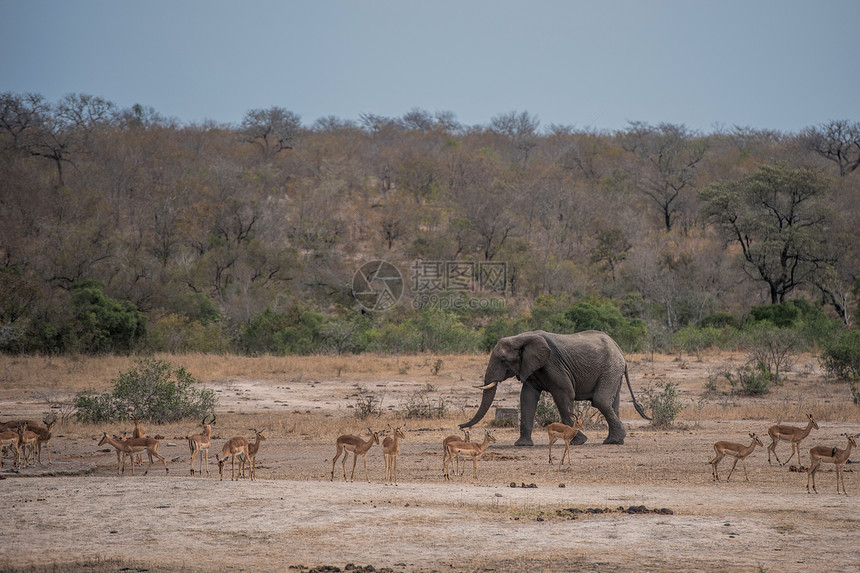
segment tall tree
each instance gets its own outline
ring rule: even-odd
[[[826,180],[813,171],[805,169],[790,169],[784,166],[773,165],[763,167],[740,180],[719,182],[709,186],[700,193],[700,198],[704,201],[703,212],[715,225],[727,244],[736,244],[741,250],[744,271],[751,279],[767,283],[772,304],[785,302],[786,296],[798,287],[811,280],[818,268],[834,264],[838,258],[837,243],[830,232],[832,214],[826,204],[829,188]]]

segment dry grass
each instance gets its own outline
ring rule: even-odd
[[[341,356],[283,356],[265,355],[254,357],[231,355],[215,355],[201,354],[169,355],[165,354],[153,356],[184,368],[202,382],[235,377],[250,378],[264,381],[269,379],[336,378],[359,375],[383,376],[408,374],[411,378],[432,379],[439,374],[467,371],[482,371],[486,361],[486,356],[470,355],[407,355],[399,356],[372,354]],[[0,355],[0,381],[7,390],[30,390],[34,388],[70,391],[92,390],[101,391],[110,388],[110,382],[121,372],[133,366],[134,357],[112,356],[14,356]],[[442,366],[436,375],[431,372],[437,360],[442,360]]]
[[[256,412],[255,426],[271,428],[284,434],[332,432],[331,417],[337,418],[337,432],[359,432],[371,424],[352,418],[350,409],[360,388],[375,391],[385,398],[382,423],[400,423],[397,413],[402,411],[407,392],[426,387],[431,398],[447,400],[447,417],[428,425],[452,428],[472,406],[461,396],[476,397],[469,385],[482,379],[487,357],[482,355],[389,355],[367,354],[351,356],[248,356],[190,354],[155,356],[186,369],[204,385],[231,384],[236,381],[251,381],[264,386],[281,384],[310,385],[326,383],[343,391],[335,399],[341,404],[335,414],[292,409],[287,417],[274,412]],[[851,404],[851,395],[847,383],[826,381],[813,354],[799,357],[795,371],[786,373],[787,379],[763,397],[732,396],[723,380],[717,393],[705,393],[706,384],[718,371],[730,369],[743,361],[744,356],[737,353],[717,352],[703,360],[681,359],[674,355],[629,355],[631,377],[641,403],[643,387],[671,382],[678,384],[685,407],[676,418],[683,425],[695,424],[705,420],[771,420],[778,422],[804,420],[807,412],[814,410],[819,421],[860,422],[860,409]],[[132,367],[134,358],[118,356],[35,356],[13,357],[0,355],[0,400],[11,400],[25,393],[63,394],[68,396],[83,390],[107,391],[119,373]],[[243,414],[229,412],[219,413],[219,428],[229,428],[231,416],[237,417],[236,426],[248,426]],[[637,418],[625,388],[622,392],[622,418]],[[515,404],[519,392],[517,384],[507,384],[498,395]],[[434,367],[438,360],[442,365],[437,372]]]

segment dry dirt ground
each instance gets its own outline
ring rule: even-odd
[[[797,370],[782,387],[744,407],[731,398],[716,399],[701,411],[694,406],[716,361],[678,363],[667,356],[653,361],[630,361],[634,387],[641,402],[644,388],[655,381],[677,381],[689,405],[678,428],[657,432],[634,414],[626,387],[622,393],[622,417],[629,432],[624,446],[601,445],[606,429],[588,428],[589,442],[572,448],[572,463],[561,468],[548,462],[546,433],[535,430],[535,448],[514,448],[515,429],[496,428],[497,440],[479,462],[476,480],[468,463],[465,475],[442,479],[441,441],[474,411],[479,394],[466,381],[480,379],[482,359],[467,371],[436,376],[431,392],[463,407],[446,420],[408,420],[399,460],[399,485],[384,485],[382,449],[375,445],[368,455],[369,484],[359,459],[354,482],[344,482],[340,462],[330,482],[335,437],[341,432],[401,422],[394,413],[404,398],[427,384],[411,375],[316,378],[245,379],[241,377],[205,381],[218,392],[219,406],[210,459],[211,477],[189,477],[189,451],[181,435],[194,427],[149,428],[149,434],[163,434],[159,451],[167,458],[169,474],[156,462],[147,475],[116,475],[116,454],[97,443],[102,434],[130,427],[60,426],[51,445],[53,462],[12,472],[6,459],[0,479],[0,501],[6,526],[0,544],[0,571],[332,571],[336,568],[360,571],[750,571],[860,571],[860,477],[846,464],[845,481],[850,496],[837,495],[832,466],[818,473],[818,495],[806,494],[807,473],[768,463],[766,449],[758,448],[747,460],[748,482],[740,462],[730,482],[714,483],[708,462],[718,439],[748,442],[749,431],[763,435],[775,420],[754,415],[758,411],[783,411],[790,422],[801,425],[804,410],[814,412],[821,425],[801,444],[805,466],[812,444],[844,446],[843,432],[860,433],[860,425],[833,414],[853,407],[843,385],[823,383],[813,364]],[[232,435],[252,436],[248,428],[265,426],[268,438],[259,451],[257,481],[218,479],[215,452]],[[384,392],[384,418],[359,421],[353,416],[358,386]],[[5,420],[12,411],[37,416],[43,407],[27,395],[0,395],[0,409]],[[517,402],[518,383],[509,380],[496,403],[513,407]],[[723,481],[732,464],[728,457],[719,465]],[[783,442],[776,449],[784,461],[790,448]]]

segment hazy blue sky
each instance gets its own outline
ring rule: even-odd
[[[574,0],[290,1],[142,0],[0,0],[0,91],[37,92],[54,101],[71,92],[98,95],[126,108],[138,102],[183,122],[213,121],[237,124],[248,109],[280,106],[300,115],[307,126],[323,115],[355,120],[363,113],[398,117],[414,108],[453,112],[463,125],[486,124],[499,113],[529,111],[546,126],[552,123],[604,130],[624,129],[629,121],[676,123],[707,132],[736,125],[792,132],[833,119],[859,120],[860,0]]]

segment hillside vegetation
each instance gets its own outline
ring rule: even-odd
[[[0,108],[0,351],[11,353],[117,352],[223,352],[300,354],[363,352],[476,352],[492,347],[498,337],[528,328],[568,331],[597,327],[610,332],[629,350],[667,349],[676,343],[701,344],[691,331],[731,331],[746,327],[753,308],[783,308],[816,337],[853,324],[860,268],[860,124],[838,120],[791,134],[732,127],[701,134],[682,125],[631,123],[626,130],[612,133],[548,125],[526,112],[499,113],[487,126],[463,126],[453,114],[415,110],[397,119],[365,114],[355,121],[326,116],[308,124],[285,108],[248,111],[241,125],[184,124],[139,105],[124,110],[98,97],[73,93],[53,103],[36,94],[1,93]],[[375,260],[390,262],[400,276],[376,274]]]

